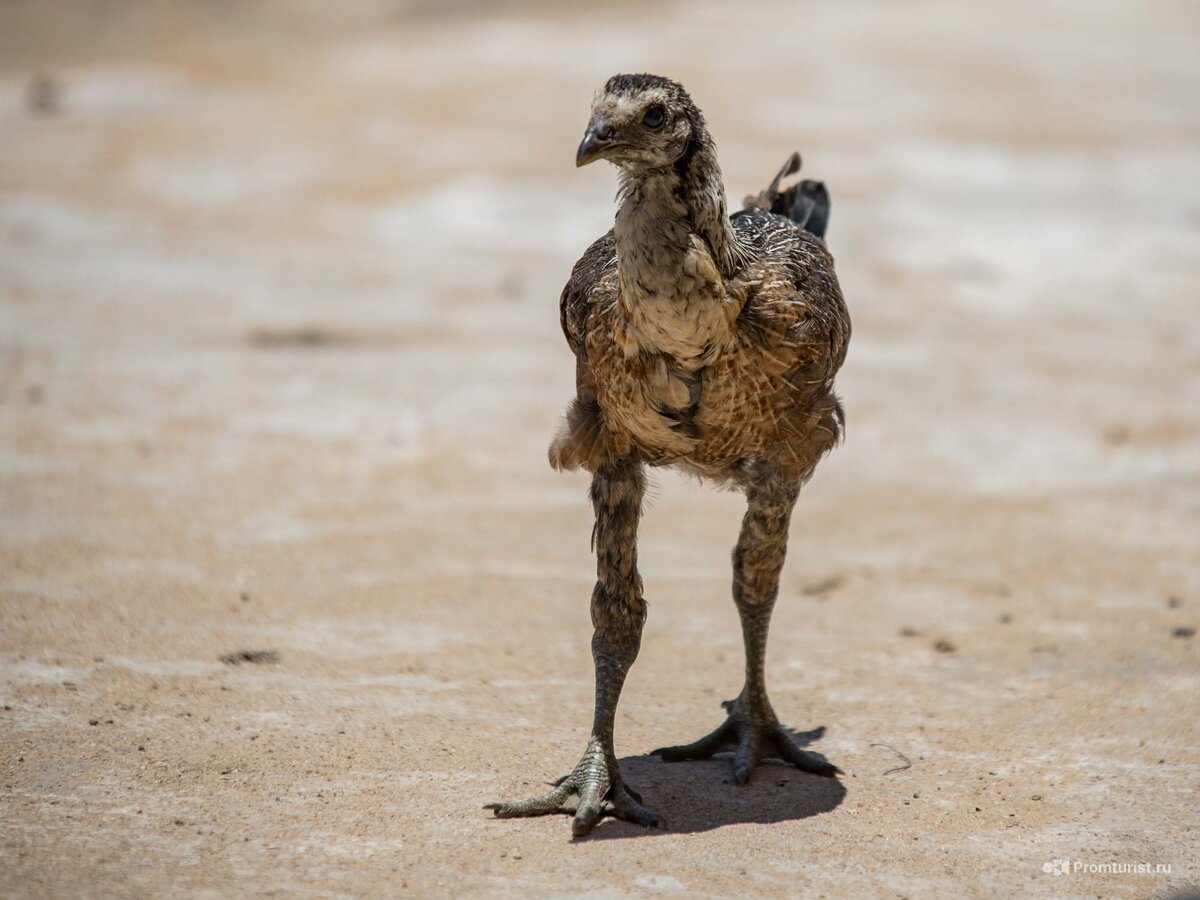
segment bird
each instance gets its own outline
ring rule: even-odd
[[[781,190],[782,180],[800,170],[800,156],[794,152],[767,187],[730,216],[715,144],[701,112],[681,84],[660,75],[618,74],[596,92],[575,165],[606,160],[618,169],[619,187],[614,227],[591,245],[574,266],[560,299],[560,324],[576,363],[576,394],[548,451],[555,469],[590,472],[597,579],[591,598],[596,699],[593,724],[583,756],[575,768],[539,797],[485,805],[499,818],[571,813],[573,836],[582,838],[606,815],[652,828],[667,824],[623,777],[614,748],[614,716],[627,673],[638,655],[647,607],[637,563],[637,538],[648,468],[669,467],[744,493],[748,503],[732,558],[732,592],[745,640],[745,682],[737,698],[723,703],[727,717],[715,730],[695,741],[653,751],[666,762],[707,758],[731,750],[735,782],[744,785],[762,758],[777,758],[813,775],[835,777],[842,771],[823,756],[801,748],[773,710],[765,683],[765,648],[786,552],[790,519],[800,491],[821,459],[842,439],[846,419],[833,381],[847,353],[851,321],[825,240],[831,201],[823,182],[805,180]]]

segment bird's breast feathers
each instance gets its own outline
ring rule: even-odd
[[[789,365],[787,348],[774,338],[787,328],[784,319],[771,309],[770,295],[784,286],[765,284],[760,273],[747,272],[745,277],[723,282],[706,247],[698,240],[671,276],[655,279],[612,276],[597,287],[610,293],[604,301],[594,304],[586,345],[586,358],[601,413],[608,429],[625,434],[647,461],[666,462],[698,455],[719,462],[761,445],[770,438],[773,406],[787,400],[778,396],[789,387],[783,376]],[[754,316],[742,316],[749,302],[755,306]]]
[[[683,253],[670,257],[642,257],[634,250],[618,277],[615,317],[615,337],[628,357],[646,353],[667,355],[682,366],[693,370],[709,364],[718,353],[732,346],[735,321],[744,297],[735,284],[726,285],[706,244],[693,233]]]

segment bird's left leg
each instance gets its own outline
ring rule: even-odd
[[[747,510],[733,555],[733,595],[741,621],[746,657],[745,685],[737,698],[723,704],[729,716],[719,728],[691,744],[662,748],[654,752],[666,761],[708,758],[721,751],[734,751],[733,770],[736,782],[744,784],[761,758],[780,758],[805,771],[826,776],[834,776],[841,771],[818,755],[801,749],[777,717],[768,698],[765,683],[765,656],[770,619],[777,596],[781,571],[785,560],[790,516],[799,494],[800,482],[764,462],[757,465],[746,482]]]

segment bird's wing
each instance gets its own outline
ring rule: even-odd
[[[731,219],[740,238],[755,247],[759,259],[746,274],[754,278],[756,287],[753,297],[747,301],[739,319],[739,327],[769,345],[784,343],[794,354],[789,375],[800,383],[831,383],[844,360],[850,335],[850,320],[834,270],[834,263],[824,241],[790,219],[761,209],[750,208],[734,215]]]
[[[588,326],[593,310],[616,297],[616,254],[614,237],[611,230],[591,245],[575,265],[560,298],[560,322],[564,335],[576,358],[576,396],[569,405],[564,420],[549,449],[549,460],[552,467],[558,470],[584,468],[595,473],[608,461],[630,453],[628,439],[618,440],[606,428],[599,407],[593,373],[587,359]]]
[[[616,271],[616,250],[612,229],[592,244],[574,266],[560,297],[560,323],[568,344],[578,357],[582,354],[585,342],[587,321],[593,300],[593,295],[603,278],[608,274]]]
[[[844,361],[850,334],[850,320],[834,271],[834,262],[823,241],[791,219],[760,209],[750,209],[731,217],[741,239],[757,248],[757,259],[740,275],[750,292],[737,318],[738,337],[759,347],[759,374],[768,376],[738,402],[775,422],[776,439],[769,453],[771,457],[806,479],[818,462],[838,441],[844,430],[844,415],[834,389],[834,377]]]

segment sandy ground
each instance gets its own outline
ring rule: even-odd
[[[0,19],[0,890],[6,896],[456,895],[1137,896],[1176,894],[1200,883],[1200,427],[1200,15],[1193,4],[795,4],[599,7],[565,14],[543,6],[271,4],[2,4]],[[727,568],[741,501],[661,472],[643,528],[642,562],[652,612],[616,727],[627,775],[672,825],[661,834],[606,820],[588,841],[571,843],[566,818],[497,822],[480,805],[534,792],[578,759],[591,715],[587,478],[550,472],[543,452],[573,386],[572,361],[557,328],[557,294],[576,255],[611,222],[614,172],[571,165],[593,89],[617,70],[654,70],[684,80],[709,116],[733,197],[759,189],[794,147],[835,196],[831,240],[856,328],[841,386],[849,416],[849,441],[821,467],[798,509],[768,663],[776,709],[847,773],[839,783],[765,765],[746,789],[726,784],[727,761],[664,766],[645,752],[710,730],[740,683],[741,651]],[[1094,871],[1142,863],[1171,873]],[[271,651],[266,660],[221,660],[243,651]]]

